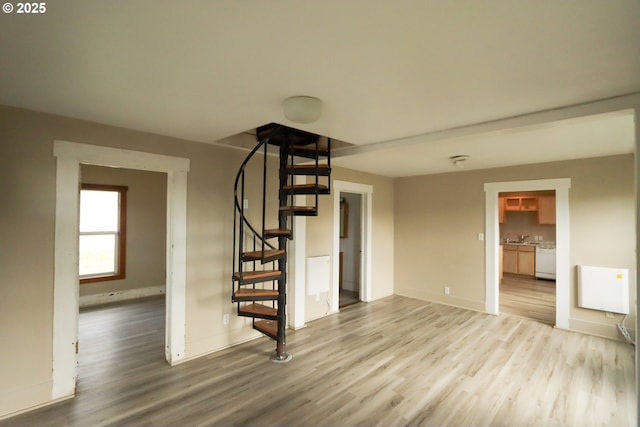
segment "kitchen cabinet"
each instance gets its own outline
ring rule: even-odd
[[[556,224],[556,207],[555,196],[552,195],[548,196],[538,196],[538,224],[549,224],[553,225]]]
[[[521,200],[521,211],[536,211],[538,210],[537,197],[522,197]]]
[[[518,274],[530,276],[535,276],[535,247],[531,246],[518,246]]]
[[[503,259],[502,264],[504,273],[509,273],[518,274],[518,247],[515,245],[503,245]]]
[[[504,206],[505,210],[509,211],[513,211],[532,212],[538,210],[538,198],[530,196],[525,196],[521,197],[504,197]]]
[[[505,202],[506,198],[500,196],[498,204],[499,210],[499,223],[501,224],[505,223]]]
[[[506,211],[520,211],[520,198],[518,197],[507,197],[505,198],[504,199],[504,206]]]
[[[503,259],[502,261],[504,273],[521,274],[521,275],[534,276],[535,274],[535,247],[526,245],[507,245],[509,244],[503,246]]]
[[[537,197],[527,196],[521,197],[505,197],[505,211],[537,211],[538,209]]]

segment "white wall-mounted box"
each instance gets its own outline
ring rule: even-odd
[[[598,310],[625,314],[629,314],[629,281],[628,269],[622,269],[602,267],[585,266],[577,265],[578,289],[578,304],[580,307]]]

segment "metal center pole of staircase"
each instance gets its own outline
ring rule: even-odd
[[[286,272],[287,266],[287,255],[278,259],[278,268],[281,273],[281,277],[278,281],[277,324],[277,331],[276,348],[275,353],[271,356],[271,360],[275,362],[287,362],[293,357],[286,350],[286,306],[287,276]],[[288,203],[288,197],[287,193],[284,189],[288,182],[289,176],[287,172],[288,155],[289,153],[288,141],[284,141],[280,144],[279,167],[279,206],[286,206]],[[280,229],[287,229],[288,214],[280,211],[278,219]],[[288,238],[285,235],[278,237],[278,249],[284,250],[286,255]]]

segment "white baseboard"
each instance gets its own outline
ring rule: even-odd
[[[597,336],[599,337],[612,339],[620,341],[624,341],[624,337],[617,328],[617,324],[607,324],[585,320],[579,319],[570,319],[570,326],[567,330],[584,334]],[[630,334],[634,339],[635,335],[635,328],[627,328]],[[626,324],[629,325],[630,321]]]
[[[79,307],[86,307],[105,304],[109,303],[141,298],[145,297],[156,296],[165,294],[165,285],[157,286],[133,289],[96,294],[80,296],[79,301]]]

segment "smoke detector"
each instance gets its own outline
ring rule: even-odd
[[[465,163],[470,157],[469,155],[456,155],[449,157],[449,159],[453,165],[458,167],[459,168],[463,168]]]

